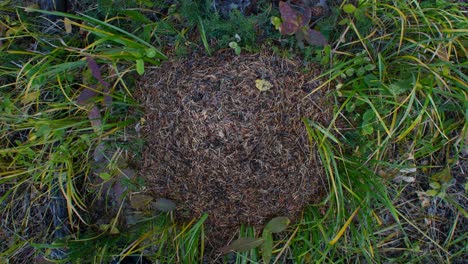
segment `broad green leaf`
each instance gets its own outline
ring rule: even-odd
[[[143,75],[144,73],[144,61],[142,59],[138,59],[137,61],[136,59],[136,68],[137,72],[139,75]]]
[[[233,251],[240,252],[248,251],[257,247],[263,244],[264,240],[263,238],[259,238],[243,237],[245,238],[240,238],[236,240],[229,245],[219,249],[220,252],[224,254],[225,253]]]
[[[353,4],[345,4],[343,7],[343,11],[346,13],[350,14],[354,12],[355,12],[356,8]]]
[[[272,233],[278,233],[283,231],[286,229],[290,222],[289,218],[280,216],[281,217],[276,217],[270,220],[265,227],[265,229],[270,231]]]
[[[351,77],[353,76],[355,72],[354,68],[350,68],[345,71],[347,77]]]
[[[361,134],[364,135],[370,135],[372,134],[374,130],[372,125],[366,124],[367,125],[363,125],[361,130]]]
[[[376,115],[375,114],[373,110],[371,109],[367,110],[363,115],[363,119],[364,123],[369,123],[375,120]]]
[[[262,250],[261,255],[262,253],[262,258],[265,264],[269,264],[271,260],[272,256],[273,246],[273,239],[272,234],[269,230],[265,229],[263,231],[262,238],[264,239],[264,243],[262,245]]]
[[[146,56],[149,58],[153,58],[155,57],[157,53],[155,49],[149,48],[147,49],[145,49]]]
[[[160,211],[167,212],[173,211],[176,207],[176,204],[171,200],[164,198],[159,198],[152,204],[153,208],[154,208]]]
[[[234,42],[230,42],[229,45],[230,48],[235,49],[237,46],[238,48],[238,43],[233,41]]]
[[[360,77],[364,75],[366,71],[365,67],[359,67],[357,71],[356,70],[356,74],[359,78]]]
[[[426,191],[426,194],[429,196],[433,197],[437,195],[439,191],[437,190],[430,190]]]
[[[374,70],[376,67],[374,64],[369,64],[365,66],[365,70],[370,71]]]

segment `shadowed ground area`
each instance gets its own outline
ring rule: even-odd
[[[198,216],[204,212],[209,213],[209,223],[215,227],[234,227],[241,223],[260,225],[267,219],[279,215],[293,217],[308,203],[318,201],[324,191],[323,170],[316,153],[312,153],[302,117],[327,125],[332,117],[330,104],[321,90],[307,97],[319,83],[306,83],[320,72],[316,69],[310,69],[303,74],[304,67],[297,62],[264,54],[234,56],[225,51],[211,57],[200,57],[167,62],[159,68],[147,73],[141,84],[137,97],[144,106],[146,122],[142,132],[147,142],[141,167],[141,175],[145,175],[149,183],[148,187],[154,196],[170,198],[178,202],[178,213],[182,218]],[[260,91],[256,86],[260,82],[273,85],[268,91]]]

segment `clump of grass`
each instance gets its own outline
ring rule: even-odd
[[[412,188],[424,194],[423,186],[429,182],[429,176],[443,167],[454,165],[463,146],[463,132],[466,128],[466,77],[463,73],[466,69],[466,51],[463,44],[466,40],[466,19],[458,6],[450,2],[440,1],[437,6],[421,5],[414,1],[363,1],[353,13],[344,15],[339,23],[342,27],[340,36],[332,46],[331,69],[322,76],[327,78],[323,86],[330,85],[336,90],[338,97],[337,118],[343,118],[350,126],[349,130],[337,130],[339,142],[326,131],[334,131],[334,124],[320,130],[309,128],[309,132],[321,151],[322,159],[328,171],[331,192],[325,203],[329,208],[324,213],[313,207],[305,212],[303,221],[299,226],[291,245],[292,256],[297,262],[350,261],[430,261],[443,262],[459,255],[463,247],[458,239],[452,236],[434,236],[430,226],[421,226],[401,202],[402,189],[411,185],[399,185],[391,180],[401,175],[405,168],[412,168],[419,173],[410,175],[422,184]],[[454,217],[452,225],[452,229],[459,228],[459,217]],[[463,214],[456,207],[452,207],[454,214]],[[419,214],[425,215],[422,206]],[[419,200],[410,201],[419,204]]]
[[[259,35],[264,35],[273,34],[274,30],[269,26],[270,22],[270,15],[271,9],[266,4],[261,13],[246,16],[242,14],[237,10],[233,10],[227,18],[223,18],[220,14],[211,9],[211,1],[200,1],[182,0],[178,11],[173,14],[184,19],[183,25],[188,28],[199,28],[202,23],[207,39],[214,48],[219,49],[227,48],[229,43],[233,41],[237,41],[244,49],[256,51],[258,47],[257,42]],[[240,40],[236,40],[236,33],[240,38]]]
[[[0,48],[6,56],[2,58],[0,93],[0,108],[2,112],[0,119],[0,196],[2,227],[12,232],[13,239],[2,240],[9,248],[2,248],[1,257],[33,258],[35,254],[31,243],[48,243],[55,239],[48,219],[54,218],[53,212],[34,210],[40,207],[49,208],[57,195],[65,199],[65,209],[72,231],[87,224],[85,197],[87,186],[93,177],[92,162],[94,149],[104,142],[122,138],[123,129],[136,118],[127,116],[128,109],[135,106],[131,93],[131,75],[139,61],[149,64],[157,64],[166,57],[155,47],[137,36],[108,23],[91,17],[41,11],[41,13],[60,16],[65,23],[56,23],[55,35],[44,34],[40,16],[30,16],[37,10],[16,8],[9,8],[1,15],[0,24],[6,33]],[[82,33],[84,41],[79,41],[67,34],[69,30]],[[37,226],[38,230],[45,228],[44,233],[28,230],[30,226]],[[86,91],[93,91],[95,95],[86,97]],[[97,67],[91,67],[90,61],[96,62]]]

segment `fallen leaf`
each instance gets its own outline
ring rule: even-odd
[[[229,245],[219,249],[220,252],[224,254],[232,251],[241,252],[247,251],[255,248],[259,246],[264,242],[264,238],[259,238],[243,237],[245,238],[240,238],[236,240]]]
[[[410,183],[415,182],[415,177],[402,176],[398,176],[394,178],[393,181],[397,183],[405,182]]]
[[[417,170],[417,168],[413,167],[409,168],[404,168],[399,171],[402,173],[415,173]]]
[[[95,162],[98,162],[104,159],[105,155],[105,147],[103,143],[100,143],[95,149],[93,153],[93,155]]]
[[[281,216],[280,217],[276,217],[270,220],[265,227],[265,229],[270,231],[272,233],[278,233],[283,231],[286,229],[290,222],[289,218]]]
[[[87,58],[86,56],[87,64],[91,72],[93,77],[97,79],[99,83],[105,87],[109,87],[110,85],[110,84],[103,80],[99,66],[93,58],[88,56]]]
[[[419,199],[421,203],[421,207],[423,208],[427,208],[430,204],[430,200],[428,196],[425,192],[416,192]]]
[[[283,22],[280,27],[280,30],[281,34],[286,35],[291,35],[295,33],[299,28],[298,17],[296,13],[287,2],[280,1],[279,6],[279,8]]]
[[[176,207],[176,204],[171,200],[164,198],[159,198],[152,204],[153,208],[154,208],[160,211],[167,212],[173,211]]]
[[[99,132],[102,125],[100,111],[98,107],[96,106],[95,106],[90,110],[88,112],[88,117],[95,132]]]
[[[324,35],[319,31],[312,29],[308,28],[303,31],[304,38],[309,45],[323,46],[327,45],[327,41]]]
[[[21,103],[24,105],[26,105],[31,102],[37,99],[40,94],[40,92],[38,91],[33,91],[31,92],[27,92],[21,99]]]
[[[265,80],[259,79],[258,78],[255,82],[256,86],[257,89],[261,91],[267,91],[271,89],[273,85],[269,82]]]
[[[148,195],[142,194],[134,194],[136,195],[132,195],[130,199],[131,206],[137,210],[146,208],[153,200],[153,197]]]
[[[64,24],[66,33],[71,33],[72,31],[72,27],[71,20],[68,18],[64,18]]]
[[[85,88],[80,94],[77,99],[77,104],[81,106],[83,106],[89,103],[93,101],[91,99],[95,97],[97,93],[96,92],[95,90],[91,89]]]

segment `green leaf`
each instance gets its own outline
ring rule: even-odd
[[[376,67],[374,64],[369,64],[365,66],[365,70],[370,71],[374,70]]]
[[[426,191],[426,194],[429,196],[433,197],[437,195],[438,194],[438,190],[430,190]]]
[[[270,231],[272,233],[278,233],[284,231],[287,227],[289,225],[290,221],[287,217],[285,217],[279,216],[281,217],[276,217],[270,220],[265,227],[265,229]]]
[[[136,69],[138,74],[140,75],[144,74],[144,61],[142,59],[138,59],[137,61],[136,59]]]
[[[350,14],[355,12],[356,8],[353,4],[345,4],[343,7],[343,11],[346,13]]]
[[[229,45],[230,48],[234,49],[238,47],[238,43],[233,41],[234,42],[230,42]]]
[[[338,22],[338,25],[343,26],[349,24],[349,19],[345,18],[343,19]]]
[[[429,184],[432,189],[436,190],[440,190],[441,186],[438,182],[430,182],[430,184]]]
[[[363,118],[364,123],[369,123],[375,120],[376,115],[375,114],[373,110],[371,109],[368,110],[364,113]]]
[[[149,58],[153,58],[155,57],[157,53],[155,49],[149,48],[147,49],[145,49],[146,56]]]
[[[364,75],[366,71],[365,68],[366,67],[361,67],[356,71],[356,75],[360,77]]]
[[[234,50],[236,55],[240,55],[241,53],[241,48],[242,47],[238,46],[237,47],[236,46]]]
[[[102,172],[98,174],[100,178],[104,180],[105,181],[109,180],[110,179],[112,175],[108,173],[104,172]]]
[[[231,243],[231,244],[220,249],[219,250],[222,254],[233,251],[241,252],[248,251],[257,247],[263,244],[264,240],[263,238],[259,238],[243,237],[245,238],[240,238]]]
[[[272,256],[273,246],[273,239],[272,234],[268,229],[264,229],[263,231],[262,238],[264,239],[264,243],[262,245],[262,257],[263,261],[265,264],[269,264],[271,260]]]
[[[273,16],[272,16],[270,20],[271,20],[271,22],[275,27],[276,30],[279,30],[281,26],[282,21],[281,20],[279,17]]]
[[[353,68],[350,68],[345,71],[347,77],[352,77],[354,75],[355,71]]]
[[[372,134],[374,130],[372,126],[368,124],[365,124],[367,125],[362,126],[361,133],[363,135],[370,135]]]

